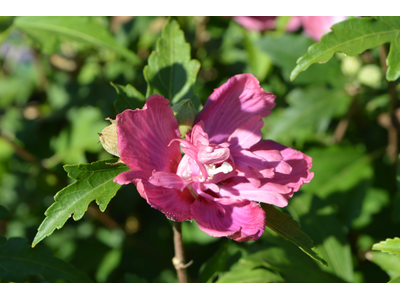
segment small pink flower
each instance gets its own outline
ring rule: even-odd
[[[275,23],[276,16],[234,16],[233,19],[238,23],[244,27],[251,30],[262,31],[275,29],[276,24]]]
[[[280,207],[286,206],[290,197],[304,184],[312,180],[313,174],[310,170],[313,160],[307,155],[269,140],[261,140],[262,118],[268,116],[275,105],[275,96],[262,90],[257,79],[251,74],[235,75],[214,91],[197,117],[191,130],[183,140],[179,136],[178,125],[168,100],[158,95],[149,96],[143,109],[127,110],[117,116],[118,147],[121,160],[131,169],[118,175],[114,180],[119,184],[135,183],[140,194],[153,207],[161,211],[169,218],[176,221],[196,220],[200,229],[212,236],[219,237],[225,236],[238,241],[257,240],[265,230],[265,211],[260,207],[259,202],[267,203]],[[184,154],[182,158],[181,149]]]
[[[342,16],[303,16],[299,17],[292,17],[289,22],[288,26],[292,31],[299,29],[300,25],[295,29],[295,23],[301,23],[304,31],[304,34],[308,36],[317,41],[319,41],[323,35],[329,32],[331,27],[335,24],[345,20],[348,17]]]
[[[298,30],[302,25],[304,32],[305,36],[306,35],[317,41],[319,41],[324,34],[328,33],[333,25],[346,19],[348,17],[340,16],[292,16],[287,25],[287,30],[289,32]],[[276,16],[237,16],[233,19],[247,29],[261,31],[270,30],[275,29],[276,25],[275,22]]]

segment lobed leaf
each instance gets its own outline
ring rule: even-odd
[[[274,207],[270,205],[262,205],[262,206],[266,213],[266,225],[274,231],[286,239],[292,242],[308,255],[315,260],[326,266],[328,265],[322,256],[321,252],[314,246],[313,242],[304,232],[300,230],[300,226],[291,216],[284,213],[280,211]]]
[[[26,33],[35,40],[42,44],[46,51],[52,51],[56,42],[59,38],[63,38],[81,41],[85,42],[100,48],[105,48],[113,51],[119,54],[131,62],[137,64],[141,62],[137,55],[128,49],[121,45],[117,44],[113,36],[108,31],[106,28],[95,22],[91,18],[74,16],[22,16],[14,18],[13,26],[16,28]]]
[[[390,50],[387,59],[388,69],[386,75],[387,80],[393,81],[400,77],[400,53],[398,37],[400,33],[400,18],[391,16],[352,18],[336,24],[331,29],[332,31],[322,37],[321,41],[313,45],[308,48],[308,53],[298,59],[297,64],[290,75],[290,79],[294,80],[299,73],[305,70],[311,65],[315,63],[324,63],[331,59],[334,53],[337,52],[352,56],[357,55],[368,49],[374,48],[385,43],[391,43]]]
[[[170,18],[163,29],[161,36],[157,41],[156,48],[150,55],[148,60],[148,64],[144,69],[144,75],[148,84],[146,98],[154,94],[158,94],[163,96],[169,100],[173,105],[183,99],[191,98],[193,94],[193,87],[201,64],[196,60],[191,60],[190,51],[190,45],[185,40],[184,34],[176,21]]]
[[[372,249],[375,250],[379,250],[383,252],[386,252],[390,254],[396,254],[396,258],[400,258],[400,238],[396,237],[393,239],[386,239],[386,241],[382,241],[379,243],[373,245]]]
[[[32,249],[24,238],[10,238],[8,241],[5,237],[0,237],[0,279],[13,282],[25,282],[29,276],[36,275],[42,276],[46,281],[53,282],[60,280],[63,280],[69,282],[91,282],[90,278],[70,264],[58,258],[52,256],[52,252],[47,249],[42,247]]]
[[[381,252],[374,251],[370,251],[366,253],[366,258],[374,263],[379,266],[382,270],[386,272],[390,278],[390,279],[394,279],[396,277],[400,274],[400,260],[398,259],[394,256],[390,254]]]
[[[72,214],[75,221],[81,219],[87,209],[89,204],[95,199],[101,211],[105,210],[109,202],[115,195],[121,186],[112,181],[116,176],[124,171],[130,170],[126,165],[109,165],[106,163],[112,163],[117,160],[113,159],[112,160],[100,161],[89,164],[69,165],[63,167],[68,173],[68,177],[78,180],[57,193],[54,198],[55,202],[45,212],[46,217],[40,226],[32,244],[33,247],[46,237],[52,234],[56,228],[60,229]]]

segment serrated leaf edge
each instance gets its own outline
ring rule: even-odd
[[[54,231],[56,229],[60,229],[64,226],[68,219],[68,217],[63,224],[59,226],[55,226],[53,230],[41,238],[37,238],[40,232],[42,227],[47,219],[50,218],[47,214],[51,208],[58,203],[57,196],[63,191],[73,186],[79,182],[77,181],[87,181],[85,180],[78,180],[63,188],[62,190],[58,191],[54,197],[55,202],[44,212],[46,217],[39,226],[38,231],[32,243],[32,247],[34,247],[41,241],[46,237],[50,236]],[[72,203],[74,204],[67,206],[69,207],[63,211],[67,211],[71,207],[80,201],[93,191],[93,188],[92,190]],[[94,199],[89,202],[88,206],[91,202],[96,201],[96,203],[100,208],[101,211],[104,212],[106,208],[102,209],[95,197]],[[79,218],[75,218],[75,214],[76,210],[71,213],[73,216],[74,221],[78,221],[82,218],[84,214]],[[108,183],[114,179],[112,178],[103,183],[95,188],[96,189]],[[73,165],[64,165],[64,169],[69,166],[75,166],[88,165],[84,164]],[[50,223],[53,224],[61,217],[61,215],[54,219],[54,221]],[[115,192],[110,199],[114,197],[117,191],[119,190],[120,186],[116,186],[119,188]],[[70,172],[67,171],[69,178],[76,179],[70,176]],[[98,162],[94,162],[89,165],[91,165]],[[84,210],[86,212],[88,207]],[[106,171],[105,169],[101,171]],[[119,168],[119,166],[116,167]]]

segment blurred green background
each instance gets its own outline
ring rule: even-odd
[[[213,238],[199,230],[195,222],[183,222],[183,235],[187,260],[194,260],[188,271],[191,282],[386,282],[400,274],[400,261],[390,254],[370,251],[373,244],[398,235],[400,216],[400,201],[396,195],[397,131],[391,127],[390,115],[398,106],[400,88],[398,81],[389,83],[384,79],[384,67],[381,63],[386,44],[353,57],[336,54],[328,63],[313,65],[291,82],[288,77],[299,59],[315,41],[303,34],[301,29],[290,34],[279,29],[261,32],[247,30],[228,17],[176,17],[191,48],[191,56],[202,64],[193,90],[203,104],[211,93],[233,75],[249,72],[257,76],[264,90],[276,94],[276,106],[265,120],[264,137],[300,150],[313,158],[314,179],[295,194],[283,211],[292,215],[310,237],[329,263],[329,267],[320,266],[295,246],[268,229],[259,241],[239,243],[223,238]],[[143,69],[167,19],[167,17],[73,17],[59,21],[70,29],[75,26],[94,31],[102,40],[112,39],[109,44],[96,44],[65,34],[55,34],[51,28],[35,28],[27,18],[0,17],[0,235],[7,238],[22,237],[30,245],[56,193],[72,182],[63,169],[63,165],[84,163],[111,158],[98,142],[98,133],[109,124],[104,118],[116,118],[113,102],[119,97],[111,84],[131,85],[143,94],[147,92]],[[68,262],[96,282],[178,282],[171,260],[174,254],[171,223],[163,214],[152,208],[138,194],[134,185],[122,186],[103,214],[92,202],[83,218],[76,222],[70,219],[61,230],[57,230],[34,248],[49,249],[54,256]],[[21,281],[36,282],[50,281],[40,274],[31,274]],[[50,26],[59,26],[53,19]]]

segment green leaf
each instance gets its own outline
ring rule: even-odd
[[[244,258],[240,258],[238,262],[233,266],[230,271],[222,275],[217,281],[217,283],[268,283],[270,282],[275,283],[280,282],[284,282],[282,276],[273,271],[269,270],[263,266],[261,262],[255,262]]]
[[[315,246],[314,248],[313,242],[304,232],[300,230],[300,226],[291,216],[284,213],[280,211],[271,205],[264,205],[262,206],[266,213],[266,225],[274,231],[286,239],[292,242],[308,255],[315,260],[326,266],[327,266],[327,262],[323,258],[321,253]]]
[[[148,60],[148,64],[144,69],[144,75],[148,84],[146,98],[154,94],[158,94],[163,96],[173,104],[178,102],[183,99],[190,98],[193,94],[193,87],[201,64],[196,60],[191,60],[190,51],[190,45],[185,40],[184,34],[180,29],[178,23],[174,20],[170,18],[163,29],[161,37],[157,40],[156,50],[151,53]]]
[[[72,16],[60,16],[56,17],[50,16],[24,16],[22,17],[15,17],[13,25],[14,27],[26,33],[45,47],[44,51],[52,52],[55,45],[59,38],[74,40],[85,42],[97,47],[111,50],[117,53],[133,63],[139,64],[141,61],[136,54],[121,45],[117,44],[113,36],[109,33],[107,29],[98,23],[94,22],[92,18]]]
[[[327,268],[317,263],[313,260],[306,258],[304,254],[293,244],[289,243],[277,234],[271,228],[266,227],[266,229],[260,240],[261,245],[257,245],[257,251],[242,258],[248,261],[261,262],[263,267],[278,272],[286,282],[305,283],[311,283],[344,282],[342,279],[333,274],[326,272]]]
[[[396,258],[400,258],[400,238],[396,237],[393,239],[386,239],[386,241],[382,241],[379,243],[373,245],[372,249],[374,250],[378,250],[392,254],[396,254]]]
[[[400,56],[399,41],[398,37],[400,33],[400,17],[393,17],[383,16],[374,18],[367,17],[363,18],[352,18],[336,24],[331,29],[332,31],[322,37],[321,41],[313,45],[308,49],[308,53],[298,59],[297,64],[291,74],[290,79],[294,80],[299,73],[307,69],[311,64],[318,63],[325,63],[332,57],[335,52],[340,52],[352,56],[357,55],[368,49],[374,48],[390,41],[391,45],[387,60],[388,68],[386,76],[387,80],[392,81],[396,80],[400,75]]]
[[[287,208],[293,217],[302,224],[303,230],[307,232],[323,255],[328,264],[328,268],[323,267],[324,271],[329,272],[339,277],[348,282],[354,282],[354,277],[351,250],[346,234],[346,229],[335,217],[333,208],[314,195],[310,194],[302,194],[292,198]]]
[[[117,160],[114,159],[110,160],[100,161],[89,164],[69,165],[64,166],[65,171],[67,171],[69,177],[78,180],[57,193],[54,198],[55,202],[45,212],[46,217],[40,226],[32,244],[33,247],[46,237],[52,234],[56,228],[60,229],[72,214],[75,221],[81,219],[87,209],[89,204],[95,199],[101,211],[105,210],[109,202],[115,195],[121,186],[114,182],[113,179],[122,172],[129,170],[128,166],[122,165],[110,165],[106,163],[113,163]]]
[[[363,180],[369,180],[373,175],[373,171],[368,156],[365,155],[363,151],[355,147],[345,147],[333,146],[333,147],[321,149],[315,148],[310,150],[305,153],[313,158],[313,165],[311,171],[313,171],[315,175],[312,181],[302,187],[302,191],[312,192],[322,198],[326,198],[330,194],[347,191],[354,187]]]
[[[228,240],[220,246],[213,256],[204,263],[201,267],[199,271],[200,276],[199,277],[199,282],[207,282],[209,283],[214,281],[216,277],[221,275],[225,272],[229,271],[231,265],[235,262],[241,257],[247,254],[246,250],[240,247],[239,244]]]
[[[273,67],[271,59],[266,53],[262,51],[256,46],[255,42],[260,34],[259,32],[253,31],[244,30],[244,46],[247,52],[248,56],[248,72],[253,74],[260,82],[264,81],[264,80]]]
[[[101,145],[98,144],[99,138],[97,133],[102,131],[105,127],[109,125],[109,122],[105,121],[101,111],[98,107],[85,106],[87,107],[72,107],[67,113],[67,117],[71,125],[62,129],[59,135],[55,136],[52,141],[52,145],[59,159],[64,163],[70,164],[75,163],[82,163],[86,162],[85,152],[95,152],[101,150]]]
[[[388,283],[400,283],[400,276],[397,277],[389,281]]]
[[[254,43],[264,52],[270,56],[274,64],[282,69],[282,75],[286,81],[290,81],[290,73],[296,65],[297,60],[314,42],[313,40],[305,36],[291,33],[287,33],[278,36],[271,33],[267,33]],[[319,64],[311,67],[308,71],[301,75],[297,79],[297,83],[301,84],[318,83],[323,83],[327,82],[334,83],[341,82],[341,75],[342,75],[339,62],[333,59],[330,63],[322,65]],[[285,52],[281,50],[285,48]]]
[[[380,252],[371,251],[366,253],[366,257],[371,261],[377,265],[384,271],[389,275],[390,279],[394,279],[396,277],[400,274],[400,260],[398,259],[393,255],[381,252]]]
[[[114,84],[111,81],[111,85],[116,89],[118,95],[118,99],[114,101],[114,106],[118,114],[119,113],[120,113],[127,109],[131,109],[133,110],[137,108],[142,108],[145,103],[145,99],[144,95],[143,95],[132,86],[129,84],[125,86]]]
[[[368,226],[372,221],[374,216],[382,210],[386,206],[390,203],[388,191],[381,189],[371,188],[367,190],[365,197],[358,199],[353,198],[350,204],[350,208],[346,210],[348,213],[349,218],[352,218],[351,224],[353,229],[359,229]],[[349,198],[345,200],[350,200]]]
[[[289,107],[284,109],[283,113],[279,116],[272,116],[274,120],[267,120],[271,125],[271,131],[267,132],[268,139],[272,139],[285,144],[289,143],[295,140],[302,143],[306,137],[299,135],[299,131],[311,132],[311,137],[315,137],[316,133],[322,133],[326,132],[331,121],[335,117],[340,117],[345,114],[351,102],[351,97],[342,90],[334,90],[328,89],[322,86],[311,86],[303,89],[297,88],[291,91],[287,96],[287,100]]]
[[[24,238],[10,238],[8,241],[5,237],[0,237],[0,279],[15,282],[23,282],[27,280],[28,276],[39,275],[49,282],[55,282],[61,280],[68,282],[91,282],[90,278],[82,272],[78,270],[73,266],[62,260],[52,256],[52,253],[47,249],[43,247],[32,249]]]

